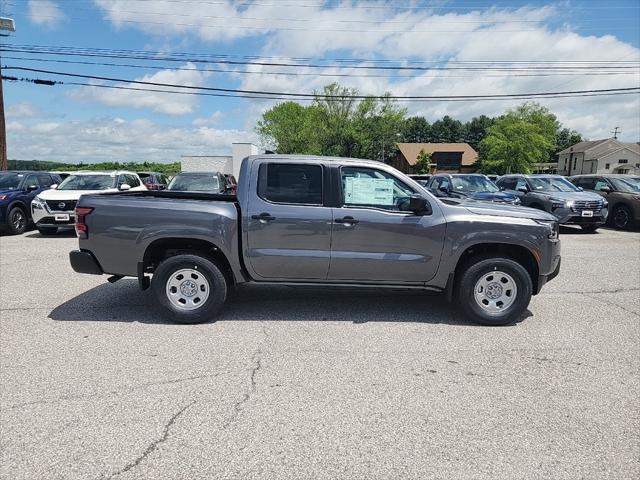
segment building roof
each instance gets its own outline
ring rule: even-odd
[[[603,140],[587,141],[583,141],[578,143],[559,152],[559,154],[572,153],[581,153],[586,151],[596,146],[613,139],[601,139]]]
[[[462,160],[461,165],[466,166],[472,165],[477,161],[478,155],[476,151],[467,143],[398,143],[397,145],[401,153],[412,167],[416,163],[418,155],[422,149],[425,153],[446,152],[462,152]]]

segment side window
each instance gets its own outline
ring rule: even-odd
[[[598,191],[602,189],[601,188],[609,186],[606,180],[605,180],[601,178],[596,179],[598,180],[594,179],[595,183],[595,187],[594,185],[591,189]]]
[[[439,188],[441,177],[433,177],[431,181],[430,180],[429,188],[436,190]]]
[[[374,169],[361,167],[341,167],[341,175],[343,194],[343,206],[358,206],[379,208],[389,210],[400,211],[402,206],[414,192],[410,187],[386,172]]]
[[[288,164],[266,163],[259,166],[258,195],[264,200],[277,203],[314,205],[322,205],[323,201],[322,195],[323,175],[322,167],[318,165],[302,164]]]
[[[447,189],[445,190],[450,191],[451,187],[450,182],[448,177],[443,177],[441,182],[440,184],[440,188]]]
[[[596,179],[591,177],[583,177],[578,180],[577,186],[590,190],[594,190],[595,188]]]
[[[25,187],[28,187],[32,185],[36,185],[36,186],[40,187],[40,183],[37,176],[35,175],[29,175],[26,180],[24,184]]]
[[[497,184],[501,187],[505,189],[511,190],[515,190],[517,181],[515,178],[507,178],[502,180]]]
[[[528,186],[526,180],[523,178],[518,178],[515,186],[515,190],[517,190],[521,188],[528,188]]]
[[[39,174],[38,177],[39,182],[41,187],[49,187],[54,183],[52,180],[50,175],[46,174]]]
[[[140,181],[139,181],[137,176],[133,175],[126,175],[127,179],[127,182],[132,188],[140,186]]]
[[[118,176],[117,187],[118,188],[120,188],[123,184],[127,183],[127,176],[123,174],[122,174]]]

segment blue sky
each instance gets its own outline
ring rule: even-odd
[[[434,62],[446,67],[462,61],[481,61],[488,65],[518,65],[503,62],[557,62],[619,62],[632,68],[605,75],[587,75],[499,76],[493,72],[409,71],[410,77],[398,78],[406,72],[329,68],[278,69],[303,75],[273,75],[274,68],[166,62],[2,52],[2,65],[130,79],[144,79],[174,84],[309,93],[335,80],[371,95],[390,91],[398,95],[455,95],[598,89],[637,86],[640,82],[640,4],[637,0],[529,2],[477,0],[469,1],[384,1],[258,0],[239,2],[216,0],[8,0],[1,3],[1,15],[15,18],[17,30],[2,42],[5,47],[24,45],[131,50],[171,53],[279,56],[319,59],[375,59]],[[51,87],[18,82],[5,82],[9,158],[92,162],[105,159],[175,161],[183,154],[227,154],[232,141],[259,141],[253,130],[258,117],[277,101],[204,97],[61,85]],[[590,138],[606,138],[615,125],[622,127],[622,140],[639,141],[640,104],[637,96],[549,99],[540,101],[554,111],[563,123]],[[486,102],[403,103],[411,114],[425,115],[430,122],[446,114],[465,120],[480,114],[496,115],[521,102],[505,100]],[[33,59],[124,63],[158,67],[153,69],[46,62]],[[55,75],[7,70],[3,74],[21,77],[72,80]],[[210,73],[206,69],[250,69],[253,73]],[[355,74],[359,77],[330,77],[335,74]]]

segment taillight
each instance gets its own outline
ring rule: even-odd
[[[83,239],[88,238],[88,228],[85,222],[85,218],[93,211],[93,207],[76,207],[75,212],[75,231],[78,238]]]

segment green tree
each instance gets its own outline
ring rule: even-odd
[[[417,156],[415,167],[416,173],[421,174],[431,174],[433,167],[432,158],[432,154],[428,153],[421,149]]]
[[[558,153],[563,150],[582,141],[583,141],[581,134],[574,130],[567,128],[561,128],[556,134],[555,141],[554,158],[557,162],[558,158]]]
[[[441,143],[456,143],[464,141],[464,131],[462,122],[451,117],[447,115],[440,120],[438,120],[431,125],[431,141]]]
[[[424,117],[417,116],[407,118],[402,127],[401,135],[404,142],[415,143],[426,143],[431,141],[431,128],[428,122]]]
[[[287,154],[319,154],[321,149],[319,143],[319,133],[314,127],[314,122],[318,117],[319,113],[316,107],[310,106],[304,106],[292,101],[286,101],[278,104],[263,114],[262,119],[258,121],[256,130],[260,135],[264,144],[280,153]]]
[[[485,115],[480,115],[479,117],[475,117],[471,120],[463,125],[463,141],[467,143],[476,150],[478,150],[480,144],[486,135],[489,127],[494,123],[494,119]]]

